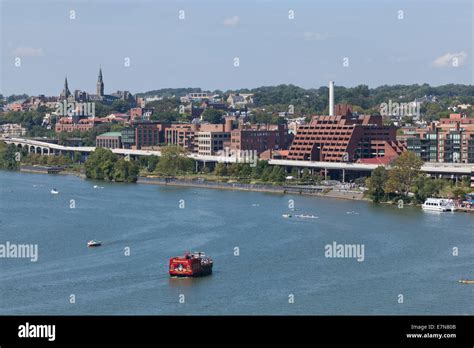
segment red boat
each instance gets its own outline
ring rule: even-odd
[[[179,256],[171,258],[169,264],[169,272],[170,276],[185,277],[197,277],[212,274],[213,260],[202,252],[193,252],[195,253],[186,252],[184,256]]]

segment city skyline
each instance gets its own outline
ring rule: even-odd
[[[222,5],[212,1],[196,4],[186,1],[176,4],[168,2],[120,2],[112,4],[107,1],[91,4],[81,2],[63,3],[40,2],[36,3],[8,1],[2,1],[2,75],[0,89],[1,94],[58,95],[66,74],[71,89],[95,93],[98,67],[102,67],[107,84],[106,93],[123,90],[140,93],[163,88],[199,87],[205,90],[224,90],[284,84],[292,84],[306,88],[325,86],[328,80],[335,80],[337,85],[349,87],[364,84],[372,88],[382,85],[426,83],[435,86],[451,83],[473,84],[471,22],[473,9],[471,2],[462,0],[450,2],[426,1],[413,4],[409,2],[371,1],[355,4],[345,1],[312,3],[305,1],[295,3],[281,2],[268,7],[265,1],[247,1]],[[21,58],[21,66],[15,66],[15,58]],[[332,20],[331,13],[337,14],[338,22]]]

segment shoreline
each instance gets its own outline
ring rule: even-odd
[[[284,195],[289,194],[348,200],[371,202],[371,200],[364,197],[362,192],[346,191],[338,191],[332,190],[326,193],[322,193],[321,188],[317,189],[316,187],[311,188],[307,187],[287,186],[278,185],[256,184],[229,183],[225,182],[202,181],[181,179],[176,179],[172,180],[159,178],[154,178],[139,176],[136,182],[138,184],[167,186],[178,187],[190,187],[208,189],[213,189],[270,193]],[[37,167],[26,165],[28,166],[21,166],[18,172],[22,173],[41,174],[49,174],[72,175],[82,179],[86,179],[85,174],[65,170],[53,173],[48,172],[48,167]]]
[[[322,193],[321,188],[317,186],[311,187],[283,186],[279,185],[255,184],[229,183],[225,182],[201,181],[196,180],[176,179],[172,180],[168,179],[139,176],[136,182],[138,184],[167,186],[174,187],[190,187],[206,189],[228,190],[254,192],[271,193],[283,195],[301,195],[325,198],[329,198],[356,201],[374,202],[364,196],[362,192],[348,191],[339,191],[331,189],[330,192]],[[42,174],[53,174],[48,172],[46,167],[33,168],[29,167],[22,167],[17,171],[21,173]],[[82,179],[87,179],[85,174],[64,170],[54,174],[67,175],[72,175]],[[474,209],[461,208],[457,208],[455,212],[466,213],[474,213]],[[380,202],[377,204],[394,204],[389,202]],[[413,206],[419,206],[421,205],[407,204]]]
[[[332,198],[348,200],[363,201],[371,202],[370,200],[364,197],[362,192],[353,192],[349,191],[345,192],[332,190],[326,193],[322,193],[316,188],[289,186],[270,185],[260,184],[252,184],[232,183],[220,182],[202,181],[179,179],[170,180],[158,178],[139,177],[137,183],[141,184],[180,187],[191,187],[209,189],[215,189],[230,190],[254,192],[259,192],[272,193],[284,195],[286,194],[301,195]]]
[[[64,170],[59,171],[51,172],[47,169],[50,168],[45,166],[38,167],[27,165],[23,165],[19,168],[18,172],[23,173],[44,174],[73,175],[82,178],[86,178],[85,174],[80,173],[72,171]]]

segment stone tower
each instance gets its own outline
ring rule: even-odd
[[[97,84],[96,90],[97,92],[97,96],[103,97],[104,95],[104,84],[103,82],[102,71],[100,67],[99,72]]]

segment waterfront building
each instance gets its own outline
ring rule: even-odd
[[[132,149],[135,145],[135,129],[130,127],[128,127],[121,130],[121,137],[122,147],[125,149]]]
[[[299,126],[288,154],[288,160],[327,161],[332,162],[354,162],[361,159],[380,157],[387,153],[399,153],[404,150],[404,144],[396,140],[396,127],[383,125],[382,116],[371,116],[367,115],[353,116],[351,106],[338,103],[333,111],[334,115],[313,116],[310,122]]]
[[[474,163],[474,119],[465,117],[460,114],[450,114],[449,118],[443,118],[438,121],[431,122],[427,127],[415,129],[415,134],[407,138],[407,149],[416,153],[423,161],[430,162],[465,163]]]
[[[198,148],[198,155],[206,155],[210,156],[214,155],[218,155],[219,151],[223,150],[229,142],[230,138],[230,133],[221,131],[200,131],[197,136]]]
[[[136,149],[141,149],[145,147],[153,147],[165,142],[165,132],[169,125],[167,124],[162,124],[158,122],[144,121],[134,122],[135,134],[135,145]]]
[[[261,124],[255,125],[239,125],[239,128],[231,131],[230,149],[236,151],[248,150],[255,151],[259,155],[268,150],[281,150],[288,149],[291,143],[292,137],[288,132],[288,128],[286,124],[273,125]]]
[[[121,132],[107,132],[96,137],[96,147],[100,148],[104,148],[113,149],[120,148],[122,147],[121,138]]]
[[[189,123],[187,124],[173,124],[165,130],[165,141],[167,145],[172,145],[181,147],[193,153],[195,146],[195,135],[199,128],[199,124],[193,123]]]

